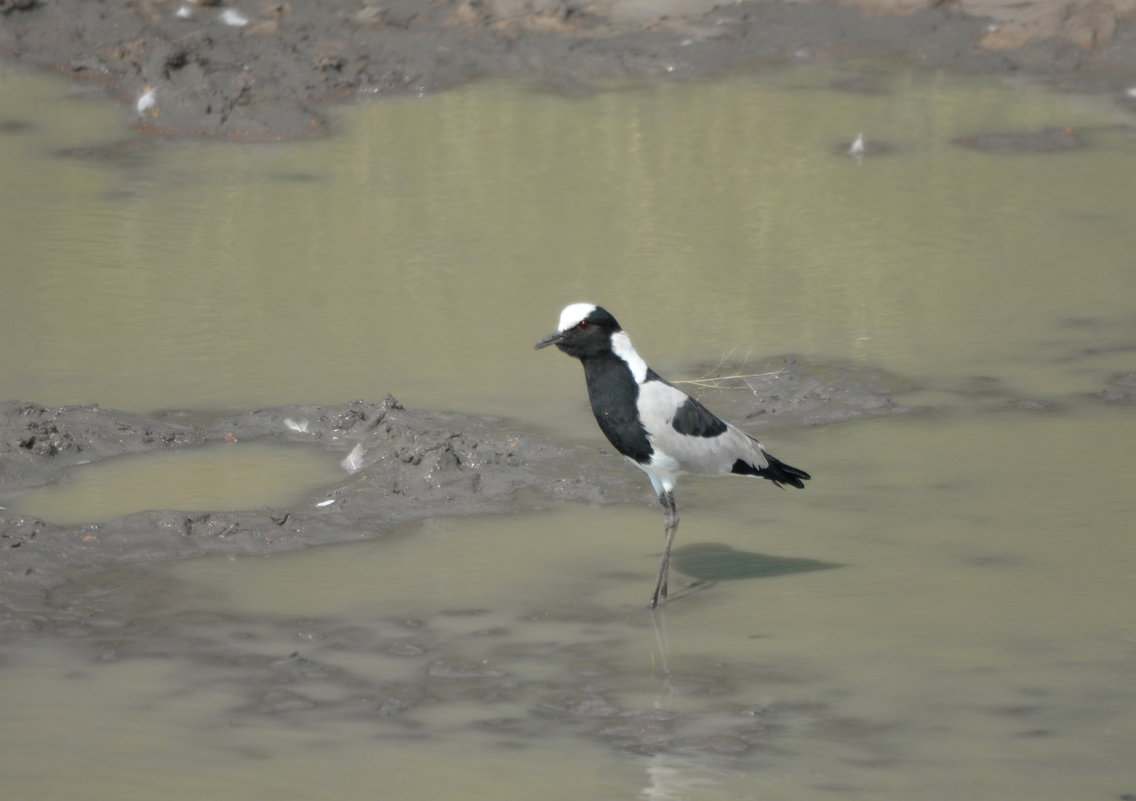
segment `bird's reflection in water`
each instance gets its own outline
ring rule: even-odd
[[[719,796],[724,798],[733,796],[724,780],[726,776],[737,776],[741,771],[716,764],[714,759],[706,756],[660,752],[645,758],[647,778],[647,783],[638,797],[652,801],[684,801],[693,797],[703,798]]]
[[[727,755],[710,752],[692,742],[689,747],[684,747],[683,738],[672,731],[666,735],[639,741],[640,746],[650,744],[643,758],[647,781],[639,797],[653,801],[675,801],[692,798],[732,797],[731,792],[744,772],[738,762]],[[675,569],[696,581],[670,597],[672,603],[686,596],[712,588],[717,582],[744,579],[767,578],[837,568],[840,564],[798,557],[783,557],[739,550],[721,543],[697,543],[676,548],[672,557]],[[666,608],[649,611],[655,636],[654,675],[661,680],[654,704],[656,715],[674,713],[679,689],[672,669],[670,639]]]
[[[653,739],[640,740],[640,745],[647,745],[643,759],[646,782],[638,797],[652,801],[681,801],[694,797],[711,798],[721,793],[723,797],[729,797],[730,788],[736,786],[737,778],[743,771],[727,757],[712,753],[691,744],[685,747],[681,740],[674,739],[673,734]],[[672,714],[676,703],[677,688],[671,665],[667,612],[663,609],[657,609],[650,612],[656,640],[655,675],[661,677],[660,689],[656,697],[654,706],[657,714]],[[697,591],[697,585],[686,592]]]

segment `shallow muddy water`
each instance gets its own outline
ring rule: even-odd
[[[1091,375],[1034,368],[1063,345],[1097,347],[1090,366],[1102,370],[1124,361],[1103,347],[1129,341],[1136,277],[1129,268],[1133,134],[1083,101],[1019,91],[982,81],[867,67],[742,75],[710,85],[678,84],[565,99],[498,82],[345,111],[336,136],[322,141],[248,147],[204,142],[117,144],[132,134],[118,112],[72,96],[66,85],[41,76],[4,73],[4,117],[15,123],[0,138],[2,234],[10,246],[0,299],[5,348],[0,355],[0,396],[49,404],[89,402],[136,411],[171,408],[241,409],[295,401],[332,403],[393,393],[408,406],[482,411],[549,423],[579,407],[578,375],[530,346],[553,325],[565,303],[586,298],[611,308],[657,369],[688,371],[691,361],[785,353],[860,360],[932,383],[995,372],[1025,392],[1095,389]],[[992,131],[1036,131],[1049,126],[1075,127],[1088,146],[1056,154],[979,152],[952,145],[951,139]],[[861,131],[893,152],[857,161],[834,152]],[[875,93],[832,90],[854,78]]]
[[[52,591],[50,602],[62,609],[85,600],[94,633],[70,643],[7,649],[5,683],[16,707],[4,746],[10,780],[36,797],[67,797],[94,781],[107,798],[163,785],[174,799],[241,785],[249,797],[357,794],[378,787],[406,798],[453,792],[469,798],[587,797],[712,798],[1118,797],[1131,786],[1134,645],[1130,481],[1134,464],[1127,443],[1109,439],[1119,419],[1048,418],[996,413],[936,422],[914,417],[821,430],[788,442],[813,465],[827,453],[826,480],[794,495],[752,491],[746,482],[689,482],[675,564],[678,599],[654,615],[643,609],[657,560],[658,514],[651,506],[554,508],[506,517],[449,518],[413,524],[377,541],[256,558],[211,558],[98,573]],[[70,773],[36,758],[41,742],[67,743]],[[1068,474],[1096,476],[1091,487],[1069,486]],[[903,472],[885,467],[908,452]],[[1092,451],[1072,446],[1078,440],[1103,443]]]
[[[131,408],[229,408],[395,395],[407,405],[500,413],[524,427],[597,442],[578,367],[557,353],[531,351],[567,301],[593,299],[614,311],[653,366],[673,377],[696,374],[700,364],[782,352],[884,368],[908,380],[907,415],[800,430],[756,427],[774,453],[815,475],[806,492],[779,492],[742,481],[683,481],[677,492],[683,518],[674,564],[680,597],[654,616],[644,609],[660,546],[661,516],[645,482],[641,504],[592,508],[534,501],[526,514],[422,521],[374,541],[257,558],[213,558],[81,575],[49,596],[55,609],[89,609],[69,638],[16,637],[3,650],[0,791],[20,798],[388,797],[713,799],[1116,798],[1136,792],[1133,674],[1136,670],[1133,406],[1124,402],[1136,365],[1132,215],[1136,139],[1091,103],[963,78],[862,66],[737,75],[713,84],[621,89],[570,100],[498,83],[344,112],[330,141],[251,147],[186,142],[55,155],[128,135],[115,114],[42,77],[4,73],[2,155],[3,236],[18,259],[2,272],[0,359],[0,396]],[[1086,146],[1061,153],[990,153],[958,147],[951,139],[993,131],[1034,131],[1074,126]],[[859,131],[891,151],[857,161],[836,151]]]
[[[137,456],[125,456],[71,469],[60,482],[4,499],[5,506],[15,513],[32,515],[60,526],[104,521],[145,509],[191,511],[289,506],[312,500],[307,497],[343,478],[345,474],[337,457],[320,449],[252,443],[181,449]]]

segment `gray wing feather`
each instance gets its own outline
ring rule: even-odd
[[[672,385],[659,381],[648,381],[640,385],[639,406],[647,433],[658,459],[668,458],[677,463],[675,467],[682,472],[712,474],[730,474],[736,461],[740,459],[760,470],[768,466],[769,462],[759,441],[734,426],[727,423],[721,433],[711,436],[693,436],[680,433],[673,426],[674,416],[690,396]]]

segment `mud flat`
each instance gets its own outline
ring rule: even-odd
[[[146,416],[90,405],[49,408],[16,400],[0,404],[0,495],[56,483],[66,471],[116,457],[214,445],[238,447],[247,442],[282,442],[326,450],[356,462],[340,482],[293,508],[186,512],[175,510],[141,511],[110,521],[68,527],[9,510],[0,510],[0,615],[11,621],[42,611],[42,592],[83,569],[155,562],[213,553],[252,554],[375,538],[399,523],[430,516],[516,511],[523,505],[518,496],[597,503],[650,502],[649,491],[639,475],[594,437],[585,444],[561,443],[520,431],[517,425],[501,419],[405,409],[390,395],[379,402],[356,402],[339,406],[288,406],[214,418],[183,411]],[[793,359],[773,359],[745,378],[706,379],[738,385],[739,392],[713,392],[715,407],[734,419],[759,418],[762,427],[812,425],[906,411],[890,398],[904,383],[880,371],[837,365],[803,365]]]
[[[758,62],[804,63],[874,55],[897,56],[915,64],[1003,75],[1027,75],[1066,89],[1112,94],[1128,109],[1136,102],[1127,90],[1136,84],[1136,3],[1132,0],[1076,0],[1066,3],[994,0],[888,0],[718,3],[711,0],[339,0],[318,3],[250,2],[220,3],[213,0],[0,0],[0,55],[11,61],[55,71],[107,92],[132,108],[140,131],[150,134],[268,140],[325,135],[329,124],[324,112],[329,103],[396,94],[432,92],[483,77],[523,77],[559,93],[587,93],[601,82],[627,80],[687,80],[711,77],[736,66]]]

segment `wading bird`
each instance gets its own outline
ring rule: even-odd
[[[772,481],[775,485],[801,488],[810,475],[769,455],[757,439],[718,418],[699,402],[665,380],[648,367],[614,317],[606,309],[586,302],[569,305],[561,313],[558,330],[535,344],[537,350],[554,344],[563,352],[582,361],[592,411],[602,432],[618,451],[646,472],[664,510],[664,546],[650,608],[667,598],[670,551],[679,521],[673,490],[680,473],[755,476]]]

